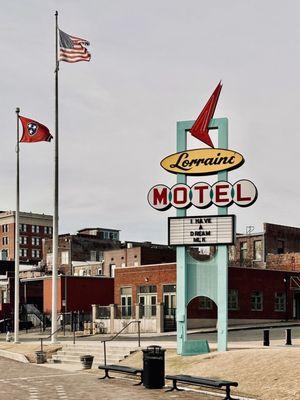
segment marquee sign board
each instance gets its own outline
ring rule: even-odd
[[[148,194],[148,201],[151,207],[160,211],[164,211],[168,209],[172,206],[178,209],[186,209],[192,206],[202,209],[208,208],[209,206],[213,205],[220,207],[227,207],[233,204],[243,207],[247,207],[253,204],[257,198],[257,191],[256,187],[250,180],[242,179],[233,184],[227,181],[219,181],[212,185],[212,186],[205,182],[197,182],[191,187],[185,184],[177,184],[170,188],[165,185],[157,185],[151,188]]]
[[[242,155],[235,151],[225,149],[213,148],[203,148],[199,149],[193,149],[173,154],[164,158],[161,162],[162,167],[169,172],[176,174],[178,173],[188,175],[208,175],[215,174],[221,171],[227,171],[235,169],[239,167],[244,163],[244,159]]]
[[[168,244],[171,246],[198,246],[221,245],[227,245],[234,244],[235,238],[235,215],[231,215],[209,216],[205,215],[205,216],[173,217],[168,218]]]

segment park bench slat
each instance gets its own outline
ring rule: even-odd
[[[99,369],[105,370],[106,369],[117,371],[121,371],[130,373],[134,374],[141,373],[142,371],[142,369],[134,368],[128,366],[110,365],[99,365],[98,368]]]
[[[104,377],[98,379],[100,379],[111,378],[108,373],[109,371],[113,371],[117,372],[130,374],[135,375],[140,374],[141,376],[141,381],[136,385],[141,385],[143,382],[143,370],[139,368],[133,368],[128,366],[114,365],[103,365],[105,364],[97,366],[99,367],[97,368],[105,371],[105,373]]]
[[[225,387],[226,395],[225,400],[232,400],[232,398],[230,394],[231,386],[233,386],[237,387],[239,383],[232,381],[230,381],[213,379],[198,377],[187,375],[166,375],[165,378],[173,381],[173,385],[172,388],[167,390],[168,391],[179,390],[183,390],[177,387],[177,382],[185,383],[189,384],[215,388],[222,389],[220,388]]]
[[[188,375],[168,375],[167,374],[166,379],[175,380],[204,385],[218,387],[220,387],[228,385],[237,387],[239,383],[232,381],[231,381],[212,379],[206,378],[196,377]]]

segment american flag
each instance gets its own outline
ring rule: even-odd
[[[71,63],[82,61],[90,61],[91,55],[85,46],[87,46],[90,44],[87,40],[73,36],[69,35],[63,31],[59,30],[60,42],[60,53],[59,60]]]

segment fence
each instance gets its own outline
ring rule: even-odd
[[[111,314],[111,310],[110,306],[98,306],[96,310],[96,319],[110,319]]]
[[[135,318],[135,312],[134,307],[130,305],[128,306],[116,305],[115,308],[115,312],[114,317],[117,319],[128,319]]]
[[[137,333],[137,324],[128,324],[132,321],[140,321],[140,326],[141,332],[163,332],[164,321],[163,312],[163,304],[148,305],[136,304],[132,306],[130,305],[125,306],[119,305],[111,305],[108,307],[93,305],[93,333],[116,333],[123,329],[126,325],[127,326],[123,333]]]

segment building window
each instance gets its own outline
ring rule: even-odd
[[[52,227],[44,226],[44,234],[51,235],[52,233]]]
[[[28,231],[27,230],[27,225],[25,224],[19,224],[19,231],[24,232]]]
[[[252,292],[251,297],[251,310],[254,311],[262,311],[263,309],[263,293],[258,291],[254,291],[256,292]]]
[[[9,230],[9,225],[8,224],[4,224],[3,226],[2,224],[2,231],[3,233],[7,233]]]
[[[241,242],[240,245],[240,261],[242,265],[246,260],[247,256],[247,242]]]
[[[134,261],[134,265],[135,267],[139,266],[139,262],[138,261]]]
[[[20,244],[23,245],[27,245],[27,237],[25,236],[20,236],[19,241]]]
[[[97,275],[103,275],[102,267],[100,268],[98,268],[97,273]]]
[[[121,265],[122,268],[126,267],[126,263],[124,262],[122,262]]]
[[[199,301],[199,308],[203,310],[211,310],[213,308],[213,304],[212,300],[207,297],[200,296]]]
[[[32,250],[32,258],[40,258],[40,251],[38,250]]]
[[[61,254],[61,263],[64,264],[69,264],[69,251],[62,251]]]
[[[8,258],[8,251],[7,249],[3,249],[1,252],[1,260],[7,260]]]
[[[97,261],[97,251],[90,251],[90,261]]]
[[[238,310],[238,290],[234,289],[230,289],[228,293],[228,310]]]
[[[285,244],[284,240],[277,240],[277,254],[283,254],[285,251]]]
[[[139,286],[138,291],[140,293],[155,293],[157,292],[157,288],[156,285],[149,285],[145,286]]]
[[[40,244],[40,238],[36,237],[32,237],[31,240],[32,238],[31,242],[32,240],[32,245],[35,246],[39,246]]]
[[[257,261],[262,261],[262,242],[261,240],[257,240],[255,241],[254,242],[254,260]]]
[[[276,292],[275,295],[275,311],[284,312],[286,311],[286,297],[285,293],[280,292]]]
[[[39,233],[39,226],[37,225],[33,225],[31,226],[32,230],[31,228],[32,233]]]
[[[110,277],[114,278],[115,276],[115,271],[116,265],[114,264],[110,264],[109,268],[110,270]]]
[[[9,241],[8,237],[3,237],[2,240],[2,245],[8,245]]]
[[[23,258],[27,257],[27,249],[20,249],[19,255],[21,256],[19,257],[25,257]]]

